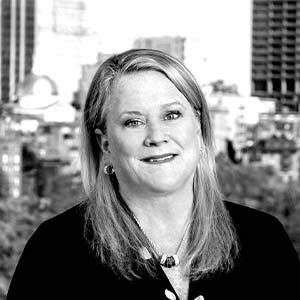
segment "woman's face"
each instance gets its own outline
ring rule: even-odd
[[[113,88],[107,115],[107,130],[106,135],[102,137],[102,148],[106,157],[106,161],[113,165],[121,190],[138,195],[155,194],[167,194],[183,188],[192,188],[194,175],[199,158],[201,143],[201,131],[199,122],[195,115],[189,102],[165,76],[158,72],[152,71],[145,71],[122,76],[115,84]]]

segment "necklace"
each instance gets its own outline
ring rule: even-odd
[[[140,224],[134,214],[133,217],[137,225],[144,235],[152,249],[155,253],[159,260],[160,265],[167,268],[171,268],[175,266],[178,266],[180,262],[179,258],[178,253],[185,238],[189,223],[186,227],[183,235],[178,246],[176,251],[174,255],[169,255],[164,253],[160,253],[154,245],[150,238],[147,236],[143,228]]]

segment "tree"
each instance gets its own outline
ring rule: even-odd
[[[3,198],[7,197],[9,194],[9,184],[8,179],[5,173],[1,168],[0,171],[0,199]]]
[[[53,186],[51,194],[51,208],[54,214],[61,212],[69,208],[79,202],[86,199],[85,193],[84,193],[80,175],[79,173],[77,174],[62,174],[56,177],[53,182]]]
[[[239,165],[233,164],[223,153],[217,157],[217,173],[221,189],[224,195],[227,200],[255,208],[271,214],[277,217],[285,227],[300,257],[300,188],[298,182],[283,182],[281,178],[276,174],[272,168],[268,167],[256,167],[249,165]]]
[[[56,175],[53,184],[52,189],[49,194],[52,198],[41,198],[34,194],[24,195],[18,198],[12,198],[5,194],[0,197],[0,300],[5,300],[8,287],[15,268],[26,243],[33,232],[34,232],[41,222],[53,216],[74,205],[84,198],[84,195],[79,174],[66,174],[62,175]]]
[[[215,93],[220,93],[232,95],[239,95],[238,88],[237,90],[237,85],[234,84],[230,85],[226,85],[224,81],[225,80],[217,80],[212,82],[211,81],[210,85],[212,88],[212,92]]]
[[[32,199],[28,197],[12,198],[9,197],[5,198],[0,198],[0,299],[4,299],[11,278],[21,253],[27,240],[40,223],[52,214],[48,211],[40,212],[38,205],[38,199]]]

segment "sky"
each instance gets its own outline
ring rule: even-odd
[[[101,53],[117,53],[128,49],[132,47],[134,39],[141,37],[170,36],[178,35],[186,38],[185,51],[185,64],[196,77],[200,84],[204,85],[215,80],[222,79],[228,84],[237,84],[240,93],[246,96],[250,95],[251,34],[251,0],[125,0],[86,0],[89,13],[89,22],[99,32]]]

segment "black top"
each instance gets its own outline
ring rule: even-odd
[[[149,299],[153,300],[168,299],[165,295],[166,289],[177,295],[161,268],[157,270],[158,278],[154,279],[145,275],[143,279],[130,281],[120,278],[100,263],[93,253],[83,236],[83,207],[78,205],[42,223],[30,238],[23,252],[19,261],[9,288],[7,300],[66,299],[137,299],[142,300]],[[263,212],[232,203],[226,201],[226,206],[231,216],[239,236],[241,249],[238,262],[233,270],[228,274],[219,274],[190,283],[189,292],[189,300],[193,300],[201,294],[205,300],[244,299],[288,299],[300,299],[300,264],[299,259],[285,230],[276,218]]]

